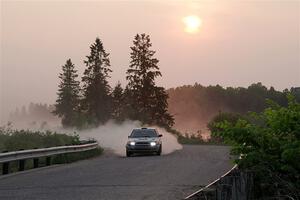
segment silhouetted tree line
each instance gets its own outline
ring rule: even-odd
[[[81,81],[78,81],[78,75],[74,65],[70,58],[62,68],[62,72],[59,74],[60,82],[57,94],[58,96],[53,113],[61,117],[63,126],[68,127],[80,127],[95,126],[106,122],[111,119],[121,122],[127,119],[138,120],[145,124],[156,125],[171,127],[174,122],[173,118],[168,112],[168,94],[164,88],[156,86],[155,82],[155,78],[161,76],[158,65],[159,60],[154,57],[155,51],[151,50],[151,44],[149,35],[143,34],[137,34],[134,39],[130,55],[131,61],[125,77],[129,81],[124,89],[119,82],[113,89],[109,84],[108,80],[112,71],[110,63],[109,55],[105,50],[102,42],[98,37],[90,47],[90,53],[84,61],[85,69]]]
[[[43,119],[44,120],[51,120],[55,118],[51,113],[54,109],[54,107],[55,106],[46,104],[38,103],[32,103],[32,102],[26,107],[27,106],[22,106],[21,109],[17,107],[15,111],[10,113],[9,120],[10,121],[21,121],[25,119],[31,120],[31,121]]]
[[[266,100],[269,99],[282,106],[286,107],[288,103],[287,97],[287,93],[291,93],[295,97],[298,102],[300,102],[300,88],[294,87],[280,91],[275,90],[274,87],[267,88],[259,82],[260,83],[255,83],[246,88],[242,87],[235,87],[237,88],[230,87],[224,88],[219,85],[206,87],[198,84],[173,88],[168,90],[169,97],[169,110],[175,117],[175,121],[180,120],[201,119],[206,123],[210,121],[216,115],[221,112],[229,112],[241,114],[245,114],[250,111],[255,112],[261,112],[268,106]]]

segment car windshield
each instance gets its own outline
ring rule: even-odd
[[[158,137],[158,136],[155,130],[153,129],[137,129],[133,130],[130,136],[130,137],[134,138],[145,137]]]

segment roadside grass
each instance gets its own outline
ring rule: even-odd
[[[211,138],[207,140],[205,140],[200,136],[202,135],[198,135],[192,134],[191,135],[185,134],[185,135],[178,131],[174,129],[170,128],[166,128],[167,131],[177,136],[177,141],[181,144],[198,145],[227,145],[222,142],[222,141],[217,138]]]
[[[13,130],[9,128],[0,128],[0,152],[6,152],[22,150],[41,148],[45,148],[58,146],[75,145],[80,144],[79,136],[74,133],[73,135],[62,134],[60,133],[48,131],[41,131],[19,130]]]
[[[0,153],[15,151],[33,149],[54,147],[59,146],[78,145],[83,143],[79,140],[79,136],[74,133],[73,135],[63,134],[58,133],[49,131],[42,132],[42,131],[18,130],[13,130],[9,128],[0,127]],[[75,162],[79,160],[88,159],[94,157],[99,156],[103,153],[103,149],[99,146],[98,148],[86,151],[80,152],[70,153],[51,156],[51,164],[59,164],[70,163]],[[9,163],[9,173],[17,172],[19,169],[19,161],[14,161]],[[33,159],[29,159],[25,161],[24,170],[32,169],[34,166]],[[38,163],[39,167],[46,166],[46,158],[42,157],[38,159]],[[0,163],[0,174],[2,174],[3,165]],[[95,142],[93,141],[85,141],[85,143]]]

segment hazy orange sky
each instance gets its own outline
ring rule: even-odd
[[[59,74],[62,66],[68,58],[72,59],[81,74],[84,69],[83,60],[89,52],[89,47],[94,41],[97,36],[103,41],[105,49],[109,52],[113,71],[111,81],[113,87],[118,80],[125,86],[125,73],[130,61],[129,53],[133,38],[136,33],[145,33],[150,34],[153,45],[163,76],[157,83],[168,88],[197,82],[204,85],[217,84],[224,86],[247,86],[254,82],[261,82],[267,86],[272,86],[280,90],[294,86],[300,86],[300,1],[274,1],[270,0],[250,1],[220,1],[95,1],[91,2],[75,1],[1,1],[1,78],[0,119],[5,119],[9,111],[14,110],[16,106],[26,105],[31,102],[55,103]],[[202,25],[198,32],[194,34],[186,33],[182,19],[190,15],[198,16],[202,20]]]

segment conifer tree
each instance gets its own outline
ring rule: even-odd
[[[131,48],[131,60],[127,74],[126,79],[129,81],[127,87],[128,98],[130,102],[130,106],[129,110],[134,111],[129,113],[129,118],[142,121],[143,123],[152,124],[156,124],[168,127],[173,125],[174,121],[173,117],[169,114],[167,110],[168,104],[167,102],[168,96],[164,88],[155,86],[155,78],[161,76],[158,65],[159,60],[154,57],[155,51],[150,49],[152,45],[149,35],[143,34],[137,34],[134,39],[133,44]]]
[[[66,63],[62,68],[62,73],[59,74],[60,84],[59,83],[59,88],[57,93],[58,97],[56,101],[55,108],[53,112],[56,116],[57,115],[62,118],[62,125],[65,127],[70,127],[75,125],[76,116],[78,111],[79,102],[79,98],[80,88],[79,81],[76,80],[78,76],[77,71],[75,68],[74,64],[72,63],[71,59],[67,59]]]
[[[82,78],[83,86],[83,95],[82,108],[88,119],[90,124],[91,123],[95,124],[104,123],[111,118],[111,98],[110,93],[111,89],[108,83],[109,73],[113,71],[110,69],[110,65],[109,54],[104,51],[103,44],[99,38],[96,38],[95,42],[90,46],[90,54],[84,62],[87,68],[85,69],[84,74]]]
[[[163,87],[155,87],[153,100],[154,100],[153,104],[155,105],[151,111],[152,119],[153,119],[153,123],[160,126],[171,127],[174,125],[174,119],[172,115],[168,112],[168,101],[167,101],[169,97],[167,92],[166,91]]]
[[[116,86],[114,88],[112,92],[113,106],[112,118],[119,122],[123,121],[125,119],[124,116],[124,92],[120,82],[118,82]]]

